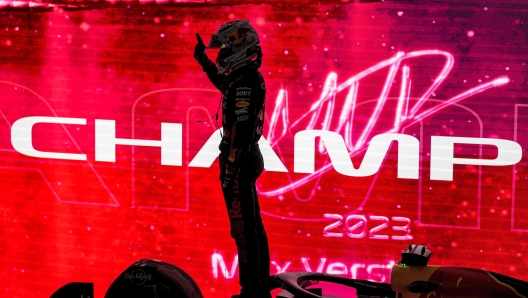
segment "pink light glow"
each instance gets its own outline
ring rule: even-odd
[[[462,100],[492,88],[504,85],[509,82],[509,78],[501,77],[479,85],[461,93],[427,110],[421,110],[422,106],[427,102],[439,86],[447,77],[454,65],[454,58],[450,53],[438,50],[424,50],[407,53],[399,52],[393,57],[377,64],[355,75],[337,86],[337,73],[331,72],[327,77],[320,98],[311,106],[310,110],[290,125],[288,114],[287,93],[284,89],[279,92],[271,119],[268,140],[271,146],[275,146],[286,134],[286,126],[291,129],[296,128],[305,117],[311,116],[310,123],[301,129],[315,129],[316,121],[326,105],[325,117],[321,129],[329,130],[335,104],[335,98],[337,93],[349,88],[348,94],[344,104],[341,108],[338,125],[335,131],[344,135],[345,142],[350,150],[350,156],[354,157],[366,149],[369,141],[373,137],[372,132],[385,106],[392,83],[403,60],[426,56],[445,56],[445,64],[429,88],[419,97],[414,105],[409,109],[411,84],[410,75],[410,67],[405,64],[402,68],[402,77],[396,111],[394,115],[394,127],[381,133],[389,133],[400,132],[407,127],[420,121],[427,117],[437,113],[441,110]],[[360,80],[381,69],[390,66],[390,70],[374,109],[366,127],[360,130],[360,136],[355,145],[352,141],[352,135],[354,120],[354,111],[356,106],[358,89]],[[322,174],[332,169],[333,165],[327,159],[324,166],[313,173],[295,181],[287,172],[288,181],[285,185],[271,190],[260,192],[266,196],[276,196],[295,189],[314,179],[319,180]],[[278,113],[282,113],[282,123],[283,129],[281,134],[276,136],[273,131],[277,126],[279,119]],[[305,202],[309,201],[314,197],[313,190],[308,199],[301,199],[295,194],[297,200]],[[321,142],[318,149],[323,153],[323,146]]]
[[[395,117],[394,129],[398,129],[401,124],[402,120],[402,117],[404,121],[403,115],[407,115],[408,111],[409,97],[410,95],[411,81],[409,77],[410,69],[407,65],[402,68],[402,83],[400,91],[400,96],[398,101],[396,114]],[[404,105],[406,110],[403,112]]]
[[[289,123],[288,104],[288,91],[281,89],[276,99],[275,104],[275,108],[272,114],[272,117],[270,123],[270,128],[268,132],[267,140],[270,140],[270,144],[272,147],[275,143],[272,142],[272,140],[276,139],[275,136],[276,127],[278,122],[279,116],[282,115],[282,123],[285,124]],[[283,136],[287,133],[287,127],[288,126],[284,125],[282,129],[282,133],[278,139]]]
[[[394,80],[396,73],[402,59],[398,59],[391,67],[385,83],[383,87],[382,92],[378,100],[377,104],[371,117],[370,118],[366,127],[363,131],[354,149],[362,148],[364,144],[367,137],[373,131],[374,125],[378,119],[383,108],[387,100],[391,84]]]

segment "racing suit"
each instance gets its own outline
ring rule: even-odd
[[[223,136],[219,146],[220,180],[230,223],[230,232],[235,241],[238,253],[240,284],[242,288],[241,297],[256,297],[257,286],[258,280],[270,276],[270,261],[268,241],[262,221],[255,182],[262,172],[264,167],[263,160],[258,144],[263,128],[266,90],[264,80],[258,69],[260,65],[259,61],[253,63],[234,70],[227,75],[219,74],[216,65],[206,57],[198,61],[211,81],[222,93],[222,118]]]

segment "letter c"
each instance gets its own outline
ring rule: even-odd
[[[20,153],[28,156],[40,158],[67,159],[65,160],[86,160],[86,154],[69,153],[49,152],[36,150],[33,146],[32,141],[33,140],[32,129],[35,124],[40,123],[69,124],[86,125],[86,119],[78,118],[50,117],[40,116],[34,116],[30,117],[26,117],[19,119],[13,123],[11,130],[11,142],[14,149]]]

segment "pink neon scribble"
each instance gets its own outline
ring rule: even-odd
[[[385,107],[392,84],[403,61],[407,59],[426,56],[444,56],[445,64],[429,88],[416,101],[413,106],[409,108],[411,84],[409,66],[403,65],[401,73],[402,77],[396,111],[394,117],[394,126],[382,133],[402,132],[405,128],[418,122],[436,113],[445,108],[486,90],[507,84],[509,81],[509,77],[500,77],[472,88],[448,99],[439,105],[425,110],[421,109],[439,86],[447,77],[454,65],[454,58],[450,53],[439,50],[425,50],[407,53],[399,52],[393,57],[377,64],[355,75],[338,86],[337,81],[337,73],[331,72],[327,77],[320,98],[311,106],[309,111],[290,125],[288,109],[288,90],[280,90],[275,103],[275,108],[271,117],[267,139],[272,147],[288,134],[288,130],[296,127],[304,119],[311,116],[310,123],[303,129],[314,129],[317,120],[326,107],[325,115],[321,130],[331,130],[330,121],[334,112],[336,94],[348,88],[348,93],[340,113],[337,127],[334,131],[342,134],[352,157],[356,156],[367,148],[369,140],[373,137],[373,129]],[[390,67],[388,75],[374,109],[366,126],[360,132],[360,136],[354,145],[352,138],[352,132],[354,128],[354,111],[357,104],[357,97],[360,80],[373,73],[385,67]],[[326,160],[326,164],[314,173],[294,181],[287,172],[288,181],[287,185],[266,191],[260,191],[263,196],[276,196],[295,189],[315,179],[320,180],[322,174],[332,169],[333,165]],[[313,190],[308,199],[301,199],[295,194],[296,199],[303,202],[310,201],[314,195]],[[282,132],[276,135],[276,129],[280,123],[283,127]],[[320,152],[324,152],[322,141],[319,146]],[[274,148],[279,152],[279,148]]]

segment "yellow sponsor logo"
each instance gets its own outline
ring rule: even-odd
[[[237,107],[241,108],[246,107],[250,105],[250,103],[246,101],[240,101],[236,103],[236,107]]]
[[[235,153],[233,152],[231,152],[230,157],[229,155],[228,159],[232,164],[235,160]]]

